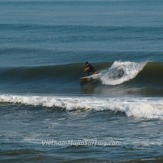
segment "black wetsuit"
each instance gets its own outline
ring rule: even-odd
[[[88,75],[90,75],[90,72],[95,73],[96,72],[94,67],[90,64],[88,63],[86,67],[87,69],[89,66],[89,70]]]

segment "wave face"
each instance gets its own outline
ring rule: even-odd
[[[109,110],[115,112],[123,112],[125,113],[127,117],[143,118],[154,119],[162,119],[163,121],[163,100],[159,98],[108,98],[88,97],[75,97],[53,96],[30,96],[10,95],[0,95],[0,103],[8,103],[29,105],[36,106],[41,106],[46,107],[66,109],[66,111],[86,111],[91,110],[100,111]]]
[[[162,63],[150,62],[140,62],[142,63],[133,62],[125,61],[127,62],[116,61],[115,62],[95,63],[93,64],[96,68],[99,74],[98,77],[100,77],[102,84],[111,85],[118,85],[131,80],[135,78],[136,77],[144,79],[152,79],[153,77],[162,79],[161,77],[162,75],[163,65]],[[52,79],[57,79],[64,78],[65,80],[72,79],[79,79],[79,77],[86,75],[83,71],[85,65],[80,63],[75,63],[77,64],[60,65],[50,66],[28,67],[18,67],[0,68],[0,75],[1,81],[6,80],[12,81],[13,80],[29,80]]]
[[[59,91],[65,94],[65,89],[69,94],[73,90],[77,93],[97,93],[95,94],[101,93],[107,90],[107,92],[114,92],[117,90],[124,92],[130,92],[139,94],[144,95],[163,95],[163,64],[156,62],[134,62],[126,61],[124,62],[120,61],[111,62],[95,63],[93,64],[98,72],[97,78],[101,81],[97,84],[91,83],[87,83],[83,86],[80,86],[79,78],[85,75],[83,71],[85,65],[80,63],[71,64],[63,65],[47,66],[31,67],[22,67],[0,68],[0,89],[3,93],[7,90],[13,90],[12,93],[16,90],[23,93],[30,92],[35,93],[40,92],[44,93],[55,92]]]

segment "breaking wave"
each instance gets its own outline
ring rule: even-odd
[[[125,113],[127,117],[143,118],[152,119],[159,119],[163,120],[163,100],[160,98],[143,98],[139,97],[135,98],[117,98],[95,97],[80,97],[74,96],[76,97],[55,96],[31,96],[11,95],[0,95],[0,103],[6,103],[19,104],[37,106],[56,108],[66,109],[66,111],[85,111],[89,110],[100,111],[109,110],[115,112],[123,112]]]
[[[117,62],[117,61],[113,63],[113,65],[106,70],[101,71],[99,75],[100,79],[101,80],[103,84],[108,85],[116,85],[121,84],[135,78],[138,74],[140,72],[141,72],[146,64],[147,63],[143,63],[127,62]]]
[[[107,62],[93,63],[93,65],[96,69],[98,73],[94,78],[98,78],[98,83],[94,82],[86,83],[80,85],[80,78],[86,75],[83,71],[85,65],[82,63],[75,63],[64,65],[54,65],[35,67],[0,67],[0,91],[4,93],[25,93],[27,92],[36,93],[40,92],[45,93],[54,93],[56,92],[61,93],[65,93],[65,89],[67,93],[72,93],[72,91],[78,93],[103,93],[103,92],[108,94],[105,90],[109,92],[113,95],[114,90],[111,91],[110,86],[122,92],[130,92],[142,95],[163,96],[163,63],[153,62],[142,62],[120,61],[116,61],[114,62]]]
[[[99,74],[98,73],[98,77],[100,77],[101,83],[107,85],[117,85],[130,81],[134,79],[135,81],[139,83],[143,83],[147,81],[151,83],[155,83],[159,82],[162,83],[163,79],[163,63],[151,62],[145,62],[137,63],[139,62],[121,61],[117,61],[113,62],[93,63],[94,66]],[[35,67],[10,67],[6,68],[4,67],[0,68],[0,76],[1,82],[5,81],[6,82],[19,81],[21,82],[28,81],[49,80],[54,82],[57,78],[57,81],[62,80],[66,81],[70,80],[72,81],[77,80],[75,81],[79,82],[79,78],[86,75],[83,71],[85,65],[82,63],[72,63],[74,64],[60,65],[55,65]]]

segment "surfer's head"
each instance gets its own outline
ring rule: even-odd
[[[88,63],[89,62],[85,62],[86,66]]]

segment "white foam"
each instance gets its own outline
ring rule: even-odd
[[[55,96],[30,96],[10,95],[0,95],[0,103],[18,103],[26,105],[38,106],[49,107],[58,107],[66,109],[67,111],[78,110],[83,110],[81,111],[90,110],[94,110],[98,111],[109,110],[116,112],[120,111],[125,113],[127,117],[144,118],[148,118],[163,119],[163,100],[160,98],[133,98],[129,97],[123,98],[119,97],[117,98],[97,97],[75,97]]]
[[[126,62],[115,61],[111,67],[106,70],[104,70],[99,73],[99,77],[101,80],[103,84],[108,85],[116,85],[121,84],[135,78],[138,74],[139,72],[143,70],[143,69],[146,64],[146,63],[142,62],[144,63],[138,63],[126,61]]]

